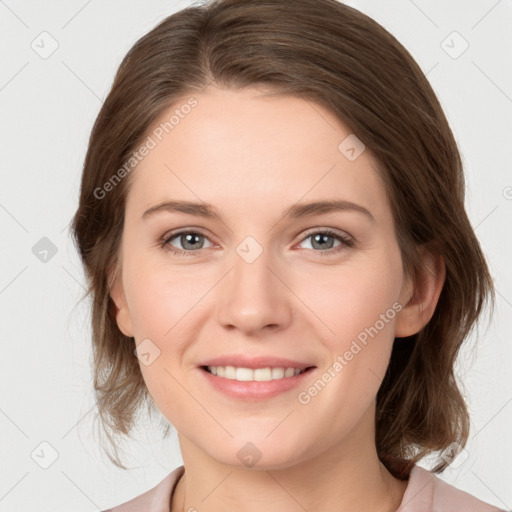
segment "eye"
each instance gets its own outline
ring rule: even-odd
[[[160,244],[163,249],[180,256],[191,256],[205,248],[204,245],[204,240],[210,240],[201,231],[184,230],[179,232],[167,234],[162,237]],[[302,243],[310,239],[312,240],[311,249],[323,255],[331,255],[354,245],[354,240],[349,237],[328,229],[311,231],[301,242]],[[328,239],[339,241],[339,245],[333,248],[333,242]],[[182,248],[175,247],[174,243],[180,244]]]
[[[312,249],[322,249],[319,251],[314,251],[319,253],[322,255],[331,255],[339,252],[348,247],[351,247],[355,244],[353,239],[328,229],[312,231],[304,238],[301,243],[307,240],[312,239],[311,243]],[[330,239],[334,239],[339,241],[340,243],[337,247],[333,248],[333,242],[327,241]]]
[[[190,256],[204,248],[202,241],[209,239],[202,233],[197,231],[182,231],[177,233],[165,234],[160,244],[164,250],[167,250],[178,255]],[[177,248],[171,243],[174,241],[178,242],[184,249]]]

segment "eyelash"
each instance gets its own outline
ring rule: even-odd
[[[347,248],[353,247],[355,243],[353,239],[340,235],[340,234],[329,229],[323,229],[309,232],[301,239],[300,243],[317,234],[322,234],[330,236],[341,242],[340,246],[323,251],[320,250],[308,249],[323,256],[329,256],[339,252]],[[159,244],[162,249],[173,253],[179,256],[192,256],[196,253],[200,253],[202,249],[194,250],[189,250],[189,251],[178,249],[170,245],[170,242],[177,237],[184,234],[193,234],[202,236],[208,238],[205,234],[200,231],[188,230],[183,230],[178,232],[164,235],[160,241]]]

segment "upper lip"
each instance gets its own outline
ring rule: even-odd
[[[206,360],[199,364],[199,366],[232,366],[242,368],[249,368],[253,369],[271,367],[269,368],[277,367],[301,369],[305,369],[314,366],[310,364],[294,360],[269,356],[250,357],[242,355],[226,355]]]

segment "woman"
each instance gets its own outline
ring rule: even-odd
[[[218,0],[171,15],[136,43],[124,59],[92,132],[84,167],[79,207],[74,219],[74,236],[87,272],[93,303],[93,335],[96,389],[100,415],[109,436],[130,433],[138,407],[145,402],[152,413],[156,407],[177,431],[184,463],[150,491],[111,510],[179,511],[190,510],[358,510],[416,512],[430,510],[494,511],[498,509],[448,485],[436,477],[464,447],[469,431],[469,414],[454,377],[454,362],[460,347],[494,291],[487,265],[464,209],[464,182],[459,152],[439,102],[419,67],[394,37],[367,16],[334,0],[262,1]],[[426,455],[438,457],[432,473],[415,464]]]

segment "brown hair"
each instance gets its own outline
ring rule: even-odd
[[[321,104],[335,114],[362,141],[379,162],[393,214],[405,275],[413,277],[420,268],[419,246],[445,257],[446,279],[433,317],[417,335],[395,340],[390,365],[377,395],[376,442],[379,457],[395,475],[401,474],[393,460],[417,461],[426,455],[437,454],[456,441],[463,448],[469,435],[469,415],[454,375],[454,363],[461,345],[482,311],[487,299],[495,300],[493,284],[482,251],[464,209],[465,186],[461,160],[454,137],[440,105],[422,71],[404,47],[380,25],[359,11],[333,0],[217,0],[192,6],[167,17],[133,46],[123,60],[93,128],[84,164],[78,209],[73,220],[73,235],[85,268],[88,285],[86,296],[92,295],[92,333],[94,364],[94,385],[102,426],[112,442],[111,434],[129,435],[143,400],[154,411],[134,351],[133,339],[121,334],[115,319],[115,306],[108,293],[116,270],[123,227],[125,202],[131,175],[117,181],[105,198],[98,198],[97,190],[110,180],[130,157],[157,118],[173,104],[211,84],[228,88],[264,86],[278,94],[292,95]],[[438,457],[435,473],[446,468],[446,458]],[[115,458],[110,460],[123,469],[113,442]]]

